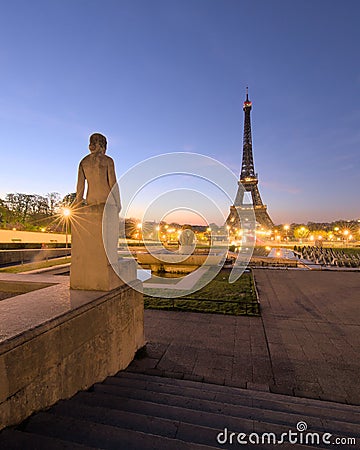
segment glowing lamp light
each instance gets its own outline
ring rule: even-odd
[[[62,214],[65,218],[70,216],[71,214],[71,209],[67,207],[64,207],[62,210]]]
[[[70,208],[68,207],[63,207],[61,212],[65,220],[65,225],[66,243],[65,247],[67,250],[68,246],[68,223],[72,212]]]

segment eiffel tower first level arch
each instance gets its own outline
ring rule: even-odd
[[[246,98],[243,105],[244,117],[243,152],[240,179],[238,183],[238,188],[234,203],[230,208],[230,213],[226,222],[228,226],[232,227],[241,228],[240,218],[241,212],[247,210],[252,207],[254,210],[256,221],[259,225],[268,229],[271,229],[275,226],[267,211],[267,206],[263,204],[258,186],[258,175],[255,171],[252,144],[251,122],[250,113],[252,107],[252,103],[248,97],[248,87],[246,90]],[[245,201],[247,191],[251,195],[252,205]]]

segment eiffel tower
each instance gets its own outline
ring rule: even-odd
[[[246,99],[244,103],[243,108],[245,114],[244,121],[243,150],[243,154],[240,179],[238,183],[238,191],[233,206],[230,207],[230,213],[226,222],[228,226],[232,227],[241,228],[241,225],[239,215],[241,218],[241,211],[249,210],[250,204],[244,202],[245,191],[251,193],[252,202],[252,206],[254,210],[256,222],[261,226],[270,229],[274,227],[274,225],[267,211],[267,206],[263,204],[258,187],[258,175],[255,171],[253,157],[251,127],[250,112],[252,107],[252,103],[248,97],[248,88],[246,88]]]

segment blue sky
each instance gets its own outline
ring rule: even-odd
[[[246,85],[253,103],[252,122],[255,168],[259,175],[260,192],[272,218],[277,223],[359,218],[360,128],[360,60],[358,53],[360,38],[360,1],[305,0],[301,1],[277,0],[120,0],[114,1],[68,0],[24,1],[2,2],[0,37],[0,133],[0,198],[9,192],[45,193],[55,191],[63,195],[74,191],[78,161],[87,154],[88,136],[98,130],[109,138],[108,154],[115,160],[118,177],[142,160],[162,153],[184,151],[197,152],[217,159],[239,176],[242,152],[243,114],[242,107]]]

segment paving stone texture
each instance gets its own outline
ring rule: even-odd
[[[262,317],[230,316],[145,310],[145,332],[148,343],[146,353],[143,357],[133,361],[128,370],[134,372],[213,383],[285,394],[359,405],[360,401],[359,377],[360,371],[359,345],[360,341],[360,275],[354,272],[333,272],[282,270],[253,270],[261,303]]]

